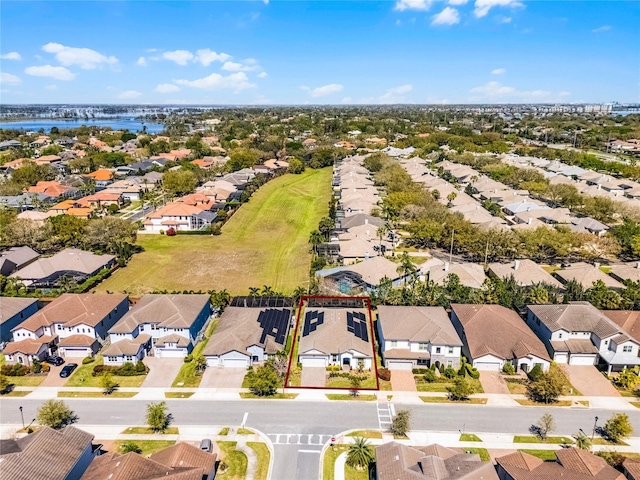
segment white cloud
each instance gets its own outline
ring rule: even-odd
[[[256,76],[259,78],[266,78],[268,76],[267,72],[263,72],[265,71],[261,72]]]
[[[200,63],[204,66],[209,66],[213,62],[217,61],[222,62],[226,61],[232,58],[231,56],[225,53],[218,53],[209,49],[199,49],[196,53],[195,61]]]
[[[342,104],[352,104],[353,102],[352,97],[344,97],[341,101]]]
[[[144,56],[140,56],[142,57],[139,57],[136,63],[139,66],[145,67],[148,65],[145,57]]]
[[[155,89],[155,92],[162,93],[171,93],[175,92],[180,91],[179,87],[175,85],[167,83],[163,84],[159,84]]]
[[[456,24],[460,22],[460,17],[458,12],[455,8],[449,7],[445,7],[441,12],[433,16],[431,24],[434,25],[452,25]]]
[[[511,23],[512,19],[511,17],[500,17],[499,20],[500,23],[502,23],[506,24]]]
[[[124,100],[135,99],[141,96],[142,94],[141,92],[133,90],[128,90],[122,92],[115,96],[116,99],[120,99]]]
[[[269,5],[269,0],[263,0],[263,2],[265,5]]]
[[[321,86],[310,90],[310,95],[315,98],[328,95],[334,94],[339,92],[343,90],[343,85],[339,84],[326,84],[328,85]]]
[[[468,3],[468,0],[448,0],[448,4],[456,6],[464,5]]]
[[[600,33],[605,32],[610,30],[612,28],[608,25],[603,25],[603,26],[596,28],[591,31],[594,33]]]
[[[475,101],[504,101],[506,100],[524,102],[553,102],[560,101],[571,95],[570,92],[562,91],[556,93],[544,90],[520,91],[514,87],[503,85],[495,81],[491,81],[484,85],[473,88],[469,91],[475,95],[469,99]]]
[[[502,68],[498,68],[491,71],[492,76],[493,75],[501,75],[505,73],[506,73],[506,69]]]
[[[94,69],[103,64],[114,65],[118,63],[118,59],[114,56],[106,56],[94,50],[86,48],[78,48],[66,46],[58,43],[48,43],[41,48],[46,52],[54,53],[57,60],[64,66],[78,65],[83,69]]]
[[[404,94],[411,92],[413,88],[411,84],[399,86],[390,89],[377,99],[377,103],[401,103],[405,101]]]
[[[248,78],[244,72],[238,72],[236,73],[225,76],[215,73],[213,73],[206,77],[200,79],[192,80],[181,79],[173,80],[173,82],[182,85],[207,90],[211,90],[230,89],[236,92],[246,89],[256,87],[256,85],[249,82]]]
[[[413,10],[428,10],[431,5],[431,0],[397,0],[396,5],[395,3],[394,9],[398,11]]]
[[[25,68],[25,73],[32,76],[48,77],[63,81],[70,81],[75,78],[75,74],[70,71],[64,67],[58,66],[44,65],[42,66],[33,66]]]
[[[15,60],[19,61],[23,59],[22,58],[21,55],[17,52],[9,52],[9,53],[1,55],[0,54],[0,59],[7,60]]]
[[[1,72],[0,75],[0,84],[5,85],[17,85],[21,83],[21,79],[18,76],[10,74],[5,72]]]
[[[242,72],[252,71],[256,70],[260,68],[258,65],[244,64],[236,62],[227,61],[222,65],[221,69],[227,71],[244,71]]]
[[[475,0],[475,6],[474,13],[477,18],[481,18],[487,15],[492,7],[521,7],[524,5],[517,0]]]
[[[184,50],[177,50],[173,51],[165,52],[162,54],[165,59],[175,62],[179,65],[184,66],[190,61],[194,59],[194,55],[190,51]]]
[[[58,85],[54,84],[50,84],[43,87],[47,90],[58,90]]]

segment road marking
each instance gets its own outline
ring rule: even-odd
[[[385,430],[392,425],[392,408],[394,412],[395,410],[391,403],[377,403],[377,412],[379,424],[379,430]]]
[[[272,439],[274,445],[298,445],[321,446],[333,436],[325,434],[273,434],[267,434],[268,437]]]
[[[299,449],[298,452],[301,453],[309,453],[320,454],[321,452],[321,450],[309,450]]]
[[[245,412],[243,418],[241,425],[241,427],[243,427],[244,429],[249,413],[247,412]]]

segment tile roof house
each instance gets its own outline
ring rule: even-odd
[[[0,297],[0,344],[13,340],[12,329],[38,311],[39,306],[37,299],[31,298],[9,297]]]
[[[115,255],[97,255],[93,253],[73,248],[68,248],[52,256],[39,259],[9,276],[20,279],[29,288],[51,288],[57,285],[62,278],[68,278],[80,283],[101,270],[115,265]]]
[[[385,221],[378,217],[374,217],[370,215],[364,214],[355,214],[341,219],[336,219],[336,229],[343,230],[347,230],[350,228],[362,225],[372,225],[373,229],[384,225]]]
[[[378,320],[377,324],[379,341],[381,348],[385,366],[392,370],[410,370],[417,366],[443,365],[459,368],[460,362],[462,343],[445,310],[441,307],[391,306],[380,305],[377,310]]]
[[[534,262],[528,259],[521,260],[514,260],[514,262],[506,264],[502,263],[492,263],[488,265],[489,272],[499,278],[506,280],[513,276],[517,284],[521,286],[532,286],[538,284],[543,284],[548,285],[562,290],[563,285],[540,266]]]
[[[622,465],[626,480],[640,480],[640,460],[633,458],[625,458]]]
[[[0,275],[7,276],[16,271],[26,266],[39,258],[39,254],[27,246],[21,246],[19,247],[12,247],[7,250],[0,252]]]
[[[538,363],[545,372],[550,367],[550,359],[544,344],[519,316],[514,311],[498,305],[451,304],[451,320],[464,345],[462,350],[464,354],[478,370],[501,371],[505,363],[512,363],[517,370],[529,371]]]
[[[611,265],[610,276],[616,280],[623,283],[626,279],[634,282],[640,281],[640,262],[630,262],[632,263],[615,264]]]
[[[209,226],[214,221],[217,216],[213,211],[210,215],[202,214],[209,209],[201,207],[201,204],[196,205],[180,201],[169,203],[157,210],[148,214],[143,223],[145,231],[155,233],[159,233],[170,228],[177,230],[184,230],[188,231],[201,230]]]
[[[620,310],[601,310],[601,313],[608,317],[611,320],[619,327],[627,333],[631,338],[640,343],[640,311]]]
[[[141,334],[147,334],[152,337],[156,357],[185,357],[191,352],[198,336],[211,316],[210,297],[205,294],[173,294],[169,295],[159,294],[147,294],[142,297],[125,316],[118,321],[109,331],[112,346],[123,340],[132,341]]]
[[[583,262],[577,262],[568,267],[554,272],[554,275],[560,279],[565,285],[568,281],[573,280],[582,285],[584,289],[591,288],[596,281],[603,281],[607,287],[618,291],[624,287],[621,283],[603,272],[599,268],[599,264],[593,265]]]
[[[301,320],[303,331],[299,341],[298,353],[299,361],[303,367],[325,367],[329,365],[345,365],[357,369],[361,361],[364,368],[371,368],[373,357],[373,341],[369,321],[369,310],[362,308],[307,308]]]
[[[368,292],[378,287],[381,280],[385,277],[389,278],[394,286],[399,286],[408,278],[398,272],[398,263],[393,262],[382,256],[374,256],[358,263],[316,271],[316,275],[324,279],[325,287],[344,294],[357,290]]]
[[[218,322],[215,332],[209,340],[203,352],[209,366],[240,367],[246,368],[256,362],[261,362],[285,348],[291,322],[291,310],[287,308],[269,308],[227,307]]]
[[[481,265],[470,263],[454,263],[444,262],[444,264],[433,265],[429,270],[429,279],[440,285],[444,285],[450,275],[457,275],[462,285],[473,288],[482,288],[486,277],[483,267]]]
[[[35,338],[27,338],[17,341],[12,341],[8,342],[3,351],[6,358],[7,363],[20,363],[28,366],[32,364],[33,360],[43,361],[47,356],[51,355],[55,348],[58,338],[57,336],[45,335]]]
[[[81,478],[84,473],[96,455],[92,443],[94,435],[69,425],[61,430],[55,430],[49,427],[43,426],[27,436],[14,440],[0,440],[0,478],[15,480],[32,480],[36,479],[59,480],[73,480]]]
[[[56,181],[38,181],[36,185],[28,188],[27,193],[41,193],[51,197],[77,198],[82,194],[80,189],[73,187],[64,185]]]
[[[609,372],[640,364],[639,350],[640,344],[610,319],[588,302],[569,302],[568,304],[548,305],[528,305],[527,323],[545,343],[550,354],[556,362],[577,365],[595,365],[599,358],[608,365]]]
[[[496,458],[498,475],[501,480],[590,480],[624,480],[624,475],[607,464],[605,460],[587,451],[574,448],[566,448],[555,451],[556,457],[556,462],[548,462],[523,452],[519,452]]]
[[[498,476],[491,462],[482,462],[478,454],[468,454],[456,449],[449,448],[436,444],[423,447],[415,447],[406,445],[393,441],[379,445],[375,448],[377,480],[498,480]]]

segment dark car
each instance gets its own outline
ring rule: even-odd
[[[52,365],[57,366],[64,364],[64,360],[62,357],[58,356],[50,356],[46,358],[46,362]]]
[[[78,366],[78,365],[74,363],[70,363],[65,366],[60,372],[60,377],[65,378],[71,375],[71,374]]]

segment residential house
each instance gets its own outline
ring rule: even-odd
[[[544,344],[519,316],[514,311],[499,305],[451,304],[451,320],[463,344],[462,354],[479,370],[501,371],[506,363],[510,363],[518,370],[528,372],[538,363],[545,372],[550,367],[550,359]]]
[[[49,211],[54,215],[68,215],[87,219],[90,218],[93,213],[93,209],[88,207],[84,207],[76,200],[72,200],[68,199],[58,203],[58,204],[52,206]]]
[[[0,343],[10,342],[13,338],[12,330],[25,320],[38,311],[39,306],[37,299],[16,297],[0,297]]]
[[[47,136],[42,135],[37,137],[34,141],[30,142],[29,146],[32,148],[40,148],[50,144],[50,138]]]
[[[37,338],[27,338],[17,341],[9,341],[3,350],[7,363],[18,363],[30,366],[34,360],[43,361],[56,350],[57,336],[48,335],[44,335]]]
[[[147,294],[142,297],[125,316],[118,321],[109,331],[112,346],[125,339],[132,341],[141,334],[148,334],[152,339],[155,357],[186,357],[192,350],[198,337],[211,315],[211,308],[209,296],[205,294],[187,294],[181,295]]]
[[[634,310],[601,310],[601,313],[608,317],[612,321],[620,328],[626,332],[633,340],[640,343],[640,311]]]
[[[595,282],[602,281],[607,287],[618,291],[624,288],[623,284],[601,271],[598,263],[591,265],[584,262],[577,262],[563,269],[555,271],[554,275],[564,284],[571,280],[575,281],[582,286],[585,290],[592,287]]]
[[[639,459],[627,457],[623,460],[622,467],[623,471],[627,480],[640,480],[640,461]]]
[[[610,265],[610,276],[616,280],[622,283],[628,280],[634,282],[640,281],[640,262],[630,262],[632,263],[614,264]]]
[[[399,264],[391,261],[384,257],[380,256],[374,256],[358,263],[316,271],[316,275],[324,279],[324,286],[332,290],[343,294],[347,294],[354,291],[370,292],[379,286],[382,279],[386,277],[391,281],[391,285],[397,287],[409,280],[409,277],[404,275],[398,271]]]
[[[148,214],[143,223],[146,232],[157,233],[170,229],[192,231],[195,230],[201,230],[211,225],[217,217],[216,213],[195,205],[190,205],[189,202],[182,202],[178,201],[169,203],[157,210]]]
[[[592,218],[588,217],[573,217],[569,226],[570,230],[580,233],[590,233],[594,234],[598,236],[602,236],[609,230],[608,226]]]
[[[129,177],[129,178],[121,180],[116,181],[106,186],[106,190],[113,192],[117,192],[121,193],[122,197],[127,200],[134,201],[139,201],[143,192],[140,180],[135,177]]]
[[[28,265],[38,259],[39,254],[27,246],[21,246],[19,247],[12,247],[7,250],[0,252],[0,275],[7,276],[16,271]]]
[[[550,462],[520,451],[501,457],[496,458],[498,476],[500,480],[530,480],[534,479],[573,480],[625,480],[624,475],[612,467],[602,458],[588,451],[573,447],[569,448],[563,448],[555,451],[556,461]]]
[[[18,219],[22,219],[29,220],[36,223],[40,226],[42,226],[48,217],[55,215],[51,212],[43,212],[32,210],[25,210],[27,211],[20,212],[17,216]]]
[[[563,285],[540,266],[534,262],[528,259],[516,260],[511,263],[492,263],[488,265],[489,272],[498,278],[506,280],[513,276],[514,279],[519,286],[528,287],[539,284],[542,284],[554,287],[558,289],[562,289]]]
[[[0,142],[0,151],[4,151],[9,149],[12,148],[20,148],[22,147],[22,143],[16,140],[7,140],[9,141],[4,141]]]
[[[50,197],[59,198],[61,197],[74,199],[79,198],[82,194],[81,190],[77,188],[61,184],[60,182],[54,181],[38,181],[36,185],[28,188],[27,193],[40,193]]]
[[[21,438],[0,440],[0,477],[4,479],[21,480],[45,479],[50,480],[76,480],[81,478],[96,456],[98,450],[92,443],[94,436],[73,426],[67,426],[60,430],[55,430],[47,426],[41,426],[32,433]]]
[[[218,321],[215,332],[209,340],[203,352],[209,366],[236,367],[245,368],[255,363],[262,362],[268,358],[285,349],[291,322],[291,308],[269,308],[227,307]]]
[[[103,348],[101,352],[104,360],[104,364],[109,365],[122,365],[125,363],[136,363],[142,360],[151,349],[151,336],[148,334],[138,334],[136,338],[130,339],[126,338],[122,339]]]
[[[124,198],[120,192],[101,191],[81,198],[76,202],[82,207],[94,210],[100,210],[111,205],[115,205],[121,208],[124,204]]]
[[[465,286],[478,289],[482,287],[486,279],[485,272],[481,265],[470,263],[453,263],[445,262],[442,264],[436,264],[431,266],[429,270],[429,279],[439,285],[444,285],[450,275],[456,275],[459,279],[460,283]]]
[[[434,444],[424,447],[415,447],[392,441],[375,447],[376,467],[376,480],[499,480],[492,462],[482,462],[479,455],[466,453],[458,449],[449,448]]]
[[[380,305],[377,310],[378,318],[377,326],[379,341],[385,366],[392,370],[410,370],[417,366],[429,367],[432,365],[459,368],[460,363],[462,343],[447,314],[443,307],[391,306]]]
[[[113,183],[114,172],[110,170],[106,169],[100,169],[86,175],[88,177],[94,180],[95,184],[96,192],[105,188],[109,185]]]
[[[336,230],[348,230],[353,227],[364,225],[370,225],[374,230],[385,225],[385,221],[379,217],[375,217],[366,214],[358,213],[347,217],[336,220]]]
[[[112,268],[116,261],[114,255],[98,255],[85,251],[73,248],[68,248],[50,257],[41,258],[10,275],[10,277],[19,278],[28,288],[53,288],[65,279],[80,283],[104,269]]]
[[[0,196],[0,205],[16,209],[20,212],[33,209],[43,205],[56,203],[57,197],[41,193],[23,193],[16,196]]]
[[[609,373],[640,364],[639,350],[640,344],[610,319],[588,302],[569,302],[568,304],[548,305],[528,305],[527,323],[545,343],[550,354],[556,362],[574,365],[595,365],[599,358],[607,364]]]

